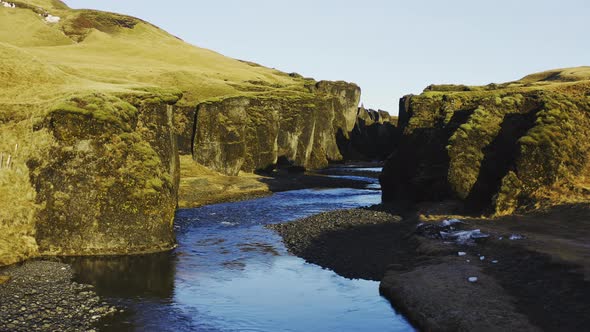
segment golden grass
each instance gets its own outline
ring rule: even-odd
[[[178,204],[180,208],[191,208],[209,204],[224,202],[250,196],[266,195],[271,193],[267,185],[260,181],[263,177],[249,173],[241,173],[237,176],[228,176],[209,169],[193,160],[191,156],[180,156],[180,164],[181,180],[179,190],[179,202]]]
[[[0,168],[0,265],[9,264],[37,254],[35,238],[35,215],[42,207],[36,200],[36,192],[31,183],[27,162],[46,159],[55,139],[45,130],[35,131],[48,112],[58,107],[68,106],[65,101],[92,95],[105,96],[105,100],[116,100],[118,95],[130,98],[135,95],[146,94],[165,99],[179,91],[183,96],[178,105],[195,106],[202,101],[239,95],[277,92],[284,95],[305,93],[304,85],[310,82],[300,77],[291,77],[279,71],[229,58],[215,52],[188,44],[147,22],[121,15],[96,11],[70,9],[61,2],[54,0],[15,0],[17,8],[0,7],[0,153],[13,158],[11,168]],[[181,205],[197,205],[226,199],[246,193],[264,193],[269,191],[254,175],[231,177],[215,174],[189,160],[184,160],[181,190]],[[46,13],[61,17],[58,24],[48,24],[42,15]],[[252,89],[253,82],[263,85],[262,89]],[[20,147],[16,155],[13,151],[17,143]],[[195,187],[203,188],[201,192],[194,191]],[[99,117],[101,110],[95,110]],[[204,187],[195,184],[206,183]]]
[[[95,11],[63,9],[56,5],[54,1],[28,0],[21,3],[41,7],[53,15],[60,16],[63,20],[57,24],[48,24],[33,10],[25,8],[0,8],[0,77],[3,82],[9,82],[9,89],[4,86],[0,89],[0,103],[29,103],[62,95],[93,92],[120,93],[148,87],[158,87],[175,88],[182,91],[185,96],[179,105],[194,105],[207,99],[244,94],[240,87],[250,81],[262,81],[273,87],[290,90],[301,90],[305,82],[303,78],[294,78],[278,71],[229,58],[215,52],[188,44],[148,23],[130,18],[135,24],[130,28],[120,22],[127,17]],[[76,43],[77,36],[71,35],[76,28],[84,37],[83,41]]]

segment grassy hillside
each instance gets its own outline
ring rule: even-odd
[[[126,189],[131,192],[152,186],[145,194],[157,201],[166,195],[167,185],[162,186],[174,171],[174,157],[167,154],[174,146],[160,146],[168,141],[157,135],[167,135],[171,120],[166,115],[166,104],[176,102],[176,109],[193,109],[201,102],[236,96],[274,95],[287,98],[310,94],[309,85],[315,81],[234,59],[189,44],[142,20],[118,14],[87,10],[73,10],[58,0],[17,0],[14,8],[0,7],[0,265],[12,263],[37,254],[39,216],[53,222],[74,219],[95,221],[95,227],[101,227],[102,216],[113,213],[108,204],[110,198],[90,190],[83,193],[78,187],[87,181],[103,179],[105,188],[117,189],[118,180],[134,186]],[[119,156],[116,160],[136,171],[133,160],[152,160],[155,153],[161,156],[145,176],[132,183],[123,181],[131,175],[117,175],[108,166],[95,163]],[[76,211],[78,205],[80,216],[47,214],[52,211]],[[93,168],[101,177],[83,176],[81,170]],[[53,187],[48,179],[58,176],[62,188]],[[88,203],[97,202],[93,215],[88,215]],[[158,211],[145,211],[155,219]],[[68,135],[77,135],[75,140],[64,139]],[[120,144],[120,140],[136,142],[132,144]],[[68,167],[60,158],[74,163]],[[164,160],[170,160],[170,166],[164,164]],[[141,203],[133,208],[141,208]]]
[[[113,93],[140,90],[157,87],[176,88],[186,94],[181,103],[194,104],[213,97],[248,93],[280,88],[299,90],[305,80],[295,79],[278,71],[228,58],[212,51],[192,46],[152,25],[138,19],[116,14],[94,11],[69,9],[60,1],[16,1],[17,8],[1,8],[0,13],[0,49],[2,53],[0,64],[2,68],[15,68],[14,64],[29,69],[22,73],[0,72],[2,82],[9,82],[14,89],[0,89],[0,103],[38,102],[53,98],[60,92],[65,94],[84,91],[105,91]],[[59,23],[47,23],[43,17],[46,13],[61,18]]]

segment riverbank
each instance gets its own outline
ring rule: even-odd
[[[111,315],[117,309],[109,305],[99,298],[93,286],[80,283],[97,283],[91,278],[80,278],[80,275],[75,276],[71,264],[71,260],[58,258],[49,260],[32,260],[0,268],[0,331],[92,331],[96,323]],[[195,164],[190,170],[185,168],[181,185],[186,185],[180,199],[185,198],[179,205],[192,207],[225,202],[233,202],[271,195],[275,192],[312,188],[352,188],[363,189],[373,180],[365,181],[330,176],[330,173],[306,173],[283,170],[264,176],[253,174],[242,174],[236,177],[225,176]],[[101,266],[101,273],[112,273],[116,276],[116,271],[110,271],[107,266]],[[159,271],[153,274],[159,276],[163,272]],[[62,259],[65,263],[56,262]],[[78,282],[73,281],[74,276]]]
[[[587,241],[590,237],[590,209],[583,205],[561,207],[532,215],[488,219],[459,217],[462,222],[444,228],[440,222],[458,217],[444,212],[445,208],[424,205],[415,210],[401,210],[385,206],[320,214],[291,223],[272,226],[283,238],[285,244],[292,253],[349,278],[363,278],[381,281],[380,290],[417,327],[424,330],[511,330],[528,331],[585,330],[590,323],[590,306],[586,300],[590,295],[590,252]],[[488,236],[466,244],[440,238],[440,232],[479,229]]]
[[[342,165],[332,165],[336,168],[306,172],[296,169],[283,169],[265,174],[241,173],[236,176],[229,176],[209,169],[193,161],[190,156],[181,156],[180,162],[181,166],[181,177],[179,189],[179,208],[194,208],[206,205],[246,200],[268,196],[277,192],[313,188],[347,188],[364,189],[368,182],[357,179],[348,179],[341,176],[350,175],[374,177],[378,176],[379,172],[357,172],[351,171]],[[375,167],[381,165],[374,163],[359,163],[354,166]]]
[[[0,269],[0,331],[94,331],[94,324],[103,318],[116,313],[118,309],[102,301],[95,292],[93,286],[73,282],[74,273],[69,265],[52,261],[42,261],[34,260]]]

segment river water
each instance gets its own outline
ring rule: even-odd
[[[125,312],[101,323],[100,331],[413,331],[412,327],[379,294],[377,281],[350,280],[289,254],[278,235],[263,226],[269,224],[285,222],[326,211],[366,206],[380,203],[380,192],[375,178],[358,178],[367,183],[367,189],[307,189],[277,193],[269,197],[239,202],[211,205],[199,208],[179,210],[175,220],[178,248],[171,253],[119,258],[79,258],[72,261],[80,282],[94,284],[98,294],[127,308]]]

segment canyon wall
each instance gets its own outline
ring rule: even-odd
[[[336,141],[336,136],[340,131],[347,139],[355,124],[357,109],[360,98],[360,88],[353,83],[321,81],[313,85],[307,85],[308,91],[303,93],[284,95],[279,93],[266,95],[232,97],[199,104],[196,110],[192,151],[194,159],[201,164],[228,175],[236,175],[241,171],[249,172],[273,169],[280,159],[291,165],[314,169],[327,166],[329,161],[338,161],[343,159]],[[187,142],[188,130],[179,140]]]
[[[381,110],[366,109],[362,106],[358,108],[355,126],[346,138],[341,132],[337,137],[339,148],[345,160],[368,161],[383,161],[396,149],[401,133],[397,125],[397,117],[391,116],[388,112]]]
[[[183,94],[163,91],[111,95],[100,93],[86,94],[68,98],[55,104],[36,121],[27,120],[19,122],[19,138],[11,139],[22,142],[17,160],[0,174],[19,174],[18,181],[7,183],[8,191],[22,192],[23,203],[13,200],[15,205],[5,210],[0,227],[0,266],[40,255],[107,255],[134,254],[166,250],[175,247],[173,221],[178,199],[180,172],[179,154],[194,154],[195,160],[212,169],[233,175],[241,171],[250,172],[276,166],[279,158],[283,157],[294,165],[315,168],[326,166],[329,160],[342,159],[336,143],[336,132],[349,132],[355,124],[360,91],[357,85],[341,82],[319,82],[309,87],[303,95],[287,98],[279,93],[266,96],[234,97],[202,103],[195,107],[176,105]]]
[[[420,95],[401,98],[399,120],[403,133],[399,147],[386,164],[381,179],[384,200],[438,201],[448,199],[460,199],[473,211],[485,211],[500,215],[522,210],[536,209],[544,206],[589,200],[590,192],[586,178],[590,170],[589,160],[590,144],[587,139],[590,132],[590,85],[587,80],[562,82],[538,74],[518,82],[480,87],[452,86],[430,86]]]
[[[54,141],[45,159],[31,159],[26,163],[30,171],[31,181],[36,191],[36,203],[41,206],[36,219],[36,238],[40,253],[44,255],[96,255],[152,252],[173,248],[175,241],[172,223],[176,206],[179,175],[179,164],[173,120],[174,104],[181,96],[169,96],[167,101],[158,96],[115,97],[99,94],[93,94],[67,100],[50,111],[35,130],[48,130]]]

